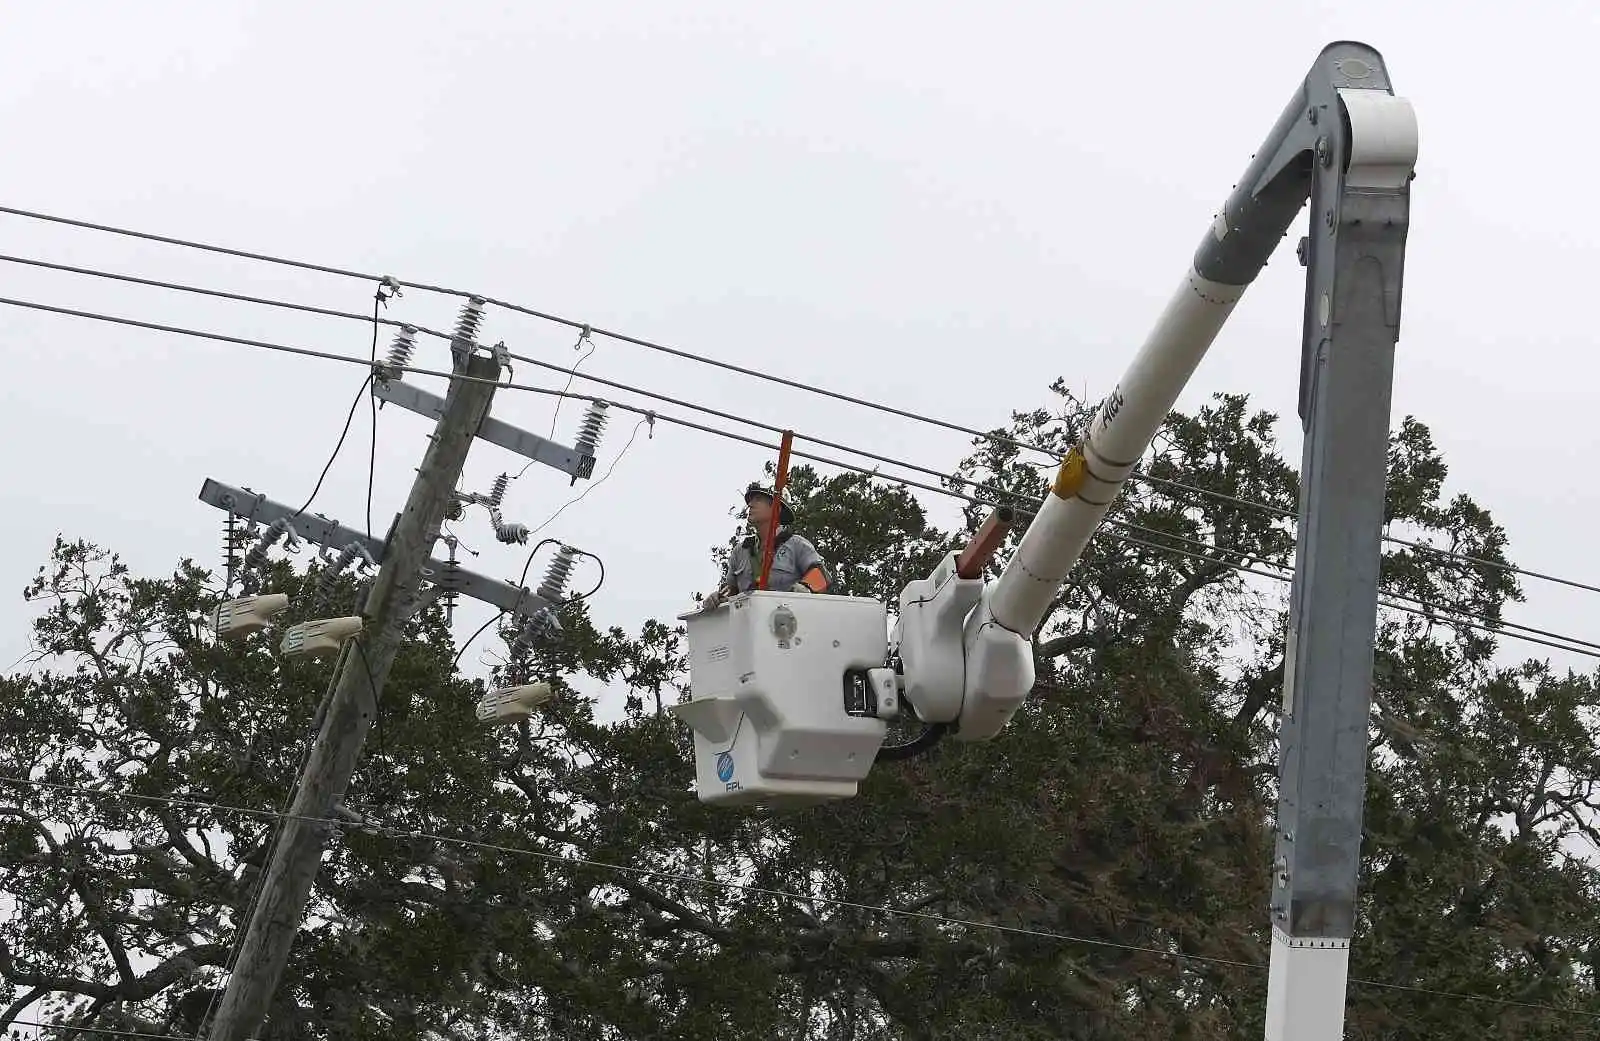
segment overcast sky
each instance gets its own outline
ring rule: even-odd
[[[1509,529],[1517,563],[1593,581],[1600,572],[1583,532],[1600,499],[1587,473],[1594,454],[1592,169],[1577,151],[1593,111],[1578,82],[1591,71],[1600,8],[1552,0],[1535,5],[1252,2],[1111,4],[752,3],[145,3],[8,4],[0,48],[0,117],[6,129],[0,204],[462,288],[982,428],[1045,402],[1058,375],[1096,401],[1112,387],[1184,271],[1208,222],[1324,43],[1350,37],[1379,47],[1422,127],[1394,406],[1429,423],[1452,468],[1449,490],[1471,492]],[[31,609],[18,595],[60,531],[118,549],[137,571],[166,573],[183,554],[218,564],[222,515],[195,498],[207,476],[298,506],[310,492],[364,374],[359,368],[0,306],[7,541],[0,563],[0,665],[23,654]],[[715,579],[707,549],[730,533],[730,510],[768,452],[659,424],[596,490],[544,532],[603,556],[610,576],[593,609],[603,624],[672,616]],[[966,451],[964,437],[601,339],[585,370],[943,469]],[[371,307],[371,284],[0,216],[0,251],[362,312]],[[2,264],[0,295],[350,354],[368,352],[369,326]],[[1293,257],[1295,231],[1244,301],[1179,405],[1190,408],[1214,391],[1241,391],[1281,415],[1287,454],[1298,464],[1297,384],[1303,273]],[[430,425],[391,407],[380,414],[375,523],[381,531],[402,502]],[[314,509],[364,527],[368,414],[365,407]],[[1593,639],[1593,595],[1531,582],[1512,619]],[[482,335],[563,365],[576,361],[570,329],[495,310]],[[508,494],[507,518],[535,526],[584,486],[537,465]],[[513,578],[523,552],[494,543],[481,510],[460,526],[474,570]],[[389,316],[448,328],[459,303],[415,291],[390,305]],[[553,399],[503,391],[496,417],[547,434]],[[467,467],[469,489],[524,461],[480,441]],[[600,449],[603,473],[634,425],[618,413]],[[447,368],[446,346],[425,339],[414,363]],[[494,612],[463,600],[462,637]],[[582,407],[565,406],[556,437],[569,442]],[[560,387],[561,378],[520,366],[518,380]],[[930,501],[945,522],[956,504]]]

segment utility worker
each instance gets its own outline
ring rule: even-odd
[[[765,540],[769,531],[775,496],[772,488],[753,482],[745,491],[747,516],[754,533],[741,540],[730,553],[718,588],[703,600],[703,609],[712,610],[726,597],[743,593],[755,588],[759,580]],[[826,593],[830,586],[824,560],[809,540],[789,530],[794,514],[786,503],[779,502],[779,525],[766,589],[777,591]]]

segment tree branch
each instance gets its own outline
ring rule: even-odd
[[[1090,649],[1100,650],[1105,648],[1117,638],[1114,634],[1100,629],[1085,629],[1077,632],[1050,639],[1038,645],[1037,657],[1041,659],[1055,658],[1075,650]]]
[[[170,957],[142,976],[114,985],[24,970],[17,966],[9,945],[0,939],[0,977],[12,984],[50,991],[77,994],[95,1000],[137,1002],[147,1000],[202,965],[223,966],[230,950],[227,945],[214,943],[194,946]]]
[[[71,884],[81,903],[95,933],[100,937],[112,959],[122,985],[126,986],[132,984],[136,977],[123,944],[104,914],[104,903],[102,895],[91,892],[85,872],[80,870],[72,873]]]
[[[25,993],[11,1004],[0,1016],[0,1031],[6,1030],[17,1016],[29,1006],[50,992],[44,987],[35,987]]]

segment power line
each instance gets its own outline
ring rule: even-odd
[[[96,268],[90,268],[27,257],[0,254],[0,262],[17,264],[215,298],[367,323],[375,320],[367,315],[274,298],[257,296],[138,276]],[[408,324],[392,319],[378,319],[379,324],[398,327]],[[448,334],[419,328],[422,332],[449,340]]]
[[[999,445],[1008,445],[1044,454],[1052,458],[1060,456],[1056,450],[1006,436],[991,430],[981,430],[919,413],[910,413],[904,409],[895,408],[880,401],[872,401],[812,384],[807,384],[773,374],[709,357],[644,339],[624,333],[618,333],[609,329],[595,328],[587,323],[532,309],[521,304],[482,296],[487,304],[492,304],[510,311],[577,329],[581,332],[581,339],[586,339],[590,333],[596,333],[627,344],[634,344],[649,350],[657,350],[676,357],[723,369],[765,381],[771,382],[836,400],[890,414],[914,421],[934,425]],[[0,212],[42,221],[55,222],[59,224],[67,224],[88,229],[152,241],[159,241],[173,245],[219,253],[275,264],[279,264],[350,278],[359,278],[382,281],[385,277],[326,265],[288,259],[267,254],[255,253],[189,240],[133,230],[85,221],[76,221],[70,217],[62,217],[18,209],[0,205]],[[1499,569],[1528,577],[1583,590],[1594,593],[1600,593],[1600,585],[1584,582],[1515,566],[1497,561],[1480,558],[1462,553],[1455,553],[1397,537],[1385,536],[1391,542],[1434,555],[1443,556],[1489,568]],[[147,285],[159,285],[189,293],[203,293],[239,299],[249,299],[253,302],[318,312],[349,318],[359,318],[346,312],[331,312],[325,309],[313,309],[304,305],[280,301],[265,301],[256,297],[243,297],[236,294],[219,293],[210,289],[201,289],[196,286],[184,286],[173,283],[158,283],[154,281],[90,269],[76,269],[68,265],[56,264],[40,261],[27,261],[18,257],[0,257],[9,261],[24,262],[31,262],[56,269],[106,277],[134,281],[146,281]],[[1141,480],[1154,485],[1162,485],[1212,497],[1253,509],[1257,509],[1294,519],[1294,511],[1261,502],[1256,502],[1198,486],[1153,476],[1135,469],[1130,475],[1130,480]],[[445,286],[435,286],[390,278],[395,284],[433,293],[441,293],[447,296],[468,297],[473,295],[462,289],[452,289]],[[427,333],[449,339],[447,335],[427,329]],[[531,358],[522,358],[523,361],[531,361]],[[557,410],[561,401],[557,400]]]
[[[298,347],[28,301],[0,298],[0,305],[16,306],[112,323],[339,362],[372,368],[368,359]],[[605,401],[616,408],[649,418],[757,447],[770,452],[779,450],[777,445],[743,435],[626,403],[584,394],[508,382],[495,384],[501,389],[593,401]],[[1503,630],[1515,624],[1434,607],[1419,599],[1392,594],[1424,606],[1426,611],[1389,602],[1384,605],[1435,621],[1458,625],[1592,657],[1600,657],[1600,653]],[[895,475],[886,475],[860,465],[796,449],[791,456],[961,500],[980,506],[1003,505],[993,499],[973,495]],[[416,366],[394,366],[400,371],[467,382],[492,382]],[[1541,630],[1529,631],[1577,643],[1587,642]],[[1020,500],[1016,493],[991,488],[992,493]],[[1211,557],[1201,557],[1233,568],[1239,567]],[[1035,511],[1024,508],[1017,513],[1030,518]],[[1150,548],[1182,553],[1176,549],[1151,545]],[[862,455],[858,450],[840,446],[843,450]],[[1127,542],[1128,536],[1111,535]]]
[[[570,389],[578,368],[594,351],[591,332],[699,362],[966,434],[984,441],[1030,450],[1056,460],[1061,452],[1049,447],[899,409],[685,351],[495,299],[483,298],[488,304],[580,330],[579,346],[588,339],[592,348],[570,369],[514,353],[511,358],[570,375],[565,389]],[[2,207],[1,213],[60,223],[348,277],[366,279],[460,297],[472,296],[467,292],[200,243]],[[0,255],[0,261],[22,264],[196,294],[359,321],[369,321],[364,315],[281,300],[247,295],[30,258]],[[1438,557],[1598,593],[1598,585],[1448,550],[1386,534],[1383,540]],[[1135,470],[1128,479],[1189,492],[1294,520],[1297,515],[1294,510]],[[779,428],[587,374],[585,379],[777,432]],[[976,482],[910,463],[899,462],[866,451],[845,448],[853,453],[969,484]],[[451,341],[451,334],[413,325],[424,334]],[[372,322],[399,327],[409,323],[374,317]],[[564,389],[557,401],[551,433],[563,399],[569,396]],[[806,437],[813,442],[836,448],[842,447],[818,438]]]
[[[29,1020],[16,1019],[10,1022],[15,1026],[24,1026],[42,1030],[79,1032],[97,1035],[148,1039],[148,1041],[194,1041],[193,1037],[177,1035],[126,1030],[105,1027],[64,1024],[52,1024]]]
[[[583,378],[595,383],[777,434],[782,434],[784,427],[591,374],[584,374]],[[989,487],[982,482],[867,450],[796,432],[797,439],[979,489],[985,489],[1023,502],[1022,496]],[[1600,587],[1531,571],[1501,562],[1492,561],[1385,534],[1381,536],[1383,541],[1412,548],[1438,557],[1538,578],[1600,593]],[[1277,514],[1294,520],[1295,511],[1230,495],[1190,484],[1144,474],[1138,474],[1149,483],[1169,487]],[[576,367],[569,368],[513,352],[510,357],[532,365],[576,377]],[[943,494],[951,494],[947,489],[933,489]],[[1048,451],[1038,446],[1037,451]]]
[[[443,286],[392,279],[402,287],[464,298],[478,296],[488,304],[578,330],[587,330],[595,334],[775,383],[982,438],[993,439],[1000,436],[931,417],[927,417],[878,402],[860,398],[700,355],[509,302]],[[0,206],[0,213],[112,234],[158,242],[246,259],[361,280],[380,280],[385,277],[348,269],[226,247],[218,245],[8,207]],[[1019,447],[1030,448],[1025,442],[1009,441]]]
[[[492,852],[535,857],[541,860],[622,875],[670,880],[710,888],[920,920],[938,924],[1155,956],[1171,961],[1260,970],[1267,970],[1267,964],[1253,961],[1192,954],[1163,948],[1119,942],[1055,931],[943,915],[919,909],[903,908],[814,894],[803,894],[785,890],[579,856],[400,828],[369,822],[365,826],[386,837],[449,844]],[[0,782],[97,798],[122,799],[242,815],[274,817],[344,828],[353,826],[351,822],[181,798],[102,790],[0,775]],[[1515,1007],[1600,1020],[1600,1012],[1351,977],[1351,984],[1422,995],[1477,1001],[1489,1005]]]
[[[546,528],[568,508],[585,498],[591,491],[605,483],[631,448],[640,429],[648,424],[653,426],[654,416],[644,416],[636,423],[623,447],[600,478],[589,483],[583,492],[570,499],[536,527],[530,530],[529,537]]]
[[[278,265],[292,267],[350,278],[381,281],[383,277],[335,267],[235,249],[167,236],[8,207],[0,205],[0,213],[41,221],[66,225],[112,234],[168,244]]]

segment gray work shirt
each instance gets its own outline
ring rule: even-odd
[[[774,591],[788,591],[814,567],[821,566],[827,575],[826,566],[820,554],[808,540],[798,534],[791,534],[778,545],[773,558],[767,588]],[[732,587],[739,594],[754,588],[759,577],[762,548],[760,540],[745,539],[733,548],[723,571],[722,588]],[[752,544],[756,547],[753,554],[749,548]]]

